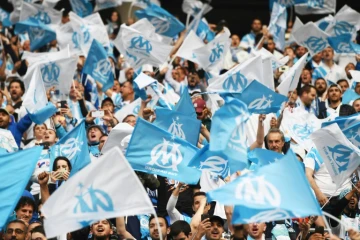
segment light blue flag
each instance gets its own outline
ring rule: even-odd
[[[255,149],[251,151],[248,153],[248,157],[250,161],[256,164],[260,167],[263,166],[276,162],[283,157],[283,155],[276,152],[265,149],[259,148],[255,148]]]
[[[348,89],[343,93],[342,98],[342,103],[344,104],[348,104],[352,101],[356,100],[356,99],[360,98],[360,95],[356,93],[353,89]]]
[[[217,201],[225,205],[235,205],[232,224],[261,222],[265,222],[295,218],[300,218],[312,215],[321,216],[321,211],[318,203],[314,196],[307,180],[305,176],[303,168],[292,151],[290,151],[278,161],[272,164],[264,166],[253,172],[248,173],[239,177],[229,184],[207,193],[208,201]]]
[[[81,17],[85,17],[93,13],[93,7],[89,0],[69,0],[72,9],[77,15]]]
[[[287,97],[284,96],[273,91],[257,81],[252,81],[249,86],[246,87],[244,91],[240,94],[236,95],[238,99],[244,102],[247,106],[250,113],[265,114],[278,112],[283,104],[287,101]]]
[[[95,38],[92,43],[87,57],[83,68],[83,72],[90,75],[92,77],[102,85],[102,90],[104,92],[113,86],[114,82],[114,75],[112,70],[112,66],[108,57],[107,53],[105,49]]]
[[[211,30],[208,24],[203,20],[202,19],[199,23],[198,27],[196,31],[196,35],[201,39],[203,40],[207,40],[208,42],[212,41],[215,37],[215,33]]]
[[[185,141],[168,132],[163,130],[148,122],[139,118],[136,125],[127,149],[126,156],[134,170],[155,174],[190,184],[197,184],[200,178],[201,172],[195,168],[191,168],[187,166],[189,162],[197,152],[197,148]]]
[[[156,112],[156,120],[154,121],[154,125],[174,135],[179,138],[183,139],[196,146],[198,142],[201,124],[201,121],[197,120],[196,118],[190,117],[179,112],[171,110],[164,108],[158,108],[154,111]]]
[[[229,174],[229,163],[231,160],[225,155],[225,151],[223,151],[213,152],[209,150],[209,144],[208,144],[201,149],[197,152],[197,153],[191,160],[188,166],[190,167],[194,167],[202,171],[211,172],[223,178],[225,178],[230,175]],[[243,169],[247,167],[247,166],[246,162],[243,166]]]
[[[13,24],[12,23],[10,20],[10,14],[6,11],[4,9],[0,8],[0,20],[2,23],[3,27],[9,27]]]
[[[36,146],[31,148],[13,153],[7,153],[3,155],[0,155],[0,189],[2,202],[1,200],[0,205],[0,229],[4,227],[8,218],[14,209],[18,201],[22,195],[25,188],[35,168],[37,162],[41,154],[42,147]]]
[[[344,129],[341,130],[348,139],[351,143],[360,149],[360,122],[356,122],[356,123]]]
[[[73,129],[63,137],[54,145],[50,149],[51,158],[50,167],[52,169],[54,163],[54,159],[59,156],[63,156],[68,158],[71,164],[72,168],[70,175],[71,177],[91,162],[90,158],[85,126],[85,121],[83,120]]]
[[[156,5],[151,3],[146,9],[142,10],[137,10],[135,13],[136,17],[140,19],[144,18],[148,19],[151,23],[156,29],[156,33],[166,36],[171,37],[173,37],[185,29],[185,26],[181,22],[168,12],[162,8]]]
[[[287,25],[287,14],[286,7],[276,3],[273,4],[273,5],[270,22],[269,27],[269,31],[270,33],[273,37],[277,48],[283,50],[285,46],[285,33]]]
[[[334,50],[335,52],[340,53],[352,53],[353,51],[350,45],[351,39],[352,38],[351,34],[343,34],[338,36],[332,37],[328,37],[328,41],[330,45]]]
[[[278,4],[283,6],[286,7],[290,7],[296,5],[294,4],[307,3],[307,0],[270,0],[269,3],[270,10],[272,10],[272,9],[274,2],[278,3]]]
[[[226,96],[224,105],[220,109],[216,111],[212,119],[212,129],[210,133],[211,142],[210,143],[210,151],[221,151],[225,149],[231,142],[244,144],[246,141],[246,136],[240,127],[244,125],[249,116],[247,108],[245,104],[239,100],[229,96]],[[238,129],[238,131],[234,130]],[[238,145],[241,146],[241,144]]]
[[[188,116],[195,118],[197,117],[190,95],[187,88],[185,88],[178,103],[175,106],[174,110]]]
[[[356,44],[352,42],[350,42],[350,46],[353,52],[357,53],[355,54],[360,54],[360,45],[358,44]]]
[[[332,124],[333,123],[337,123],[341,130],[343,130],[350,127],[351,126],[355,124],[359,121],[360,121],[360,113],[356,113],[358,114],[349,115],[351,116],[346,116],[336,117],[335,120],[326,122],[323,122],[321,126],[323,128],[327,126]]]
[[[56,39],[56,33],[50,28],[44,24],[37,20],[33,18],[29,18],[29,19],[19,22],[15,24],[15,34],[26,32],[28,33],[30,41],[30,49],[31,51],[36,50],[39,48]]]

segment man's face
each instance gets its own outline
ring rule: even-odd
[[[322,52],[318,52],[320,53],[315,54],[312,59],[314,60],[312,61],[319,62],[320,62],[322,58]]]
[[[309,92],[309,93],[304,92],[301,97],[301,99],[303,103],[306,107],[310,107],[313,101],[316,97],[316,90],[313,88],[311,88]]]
[[[98,222],[97,222],[92,225],[92,230],[94,237],[94,239],[98,240],[99,239],[106,239],[112,235],[110,234],[114,234],[113,233],[112,229],[108,221],[106,220],[102,220]]]
[[[282,135],[279,133],[275,132],[273,133],[269,133],[266,138],[269,149],[269,150],[274,151],[280,153],[282,153],[282,149],[284,145],[284,140],[283,142]]]
[[[290,91],[288,92],[288,96],[287,96],[289,99],[291,103],[295,103],[298,97],[297,90],[295,89],[294,91]]]
[[[200,82],[198,74],[196,74],[190,73],[188,77],[188,84],[190,87],[194,87]]]
[[[114,104],[113,106],[112,102],[109,101],[105,101],[104,103],[103,101],[102,110],[107,110],[111,113],[114,113]]]
[[[353,211],[357,210],[358,204],[358,199],[357,194],[354,194],[351,198],[347,206],[347,209]]]
[[[268,40],[267,49],[268,51],[273,52],[275,49],[275,44],[273,40],[271,39]]]
[[[133,80],[134,70],[135,69],[131,68],[127,70],[126,73],[126,79],[130,81]]]
[[[177,236],[173,236],[173,240],[191,240],[192,238],[192,233],[189,233],[189,236],[187,236],[183,233],[185,232],[183,232],[179,233]]]
[[[76,99],[76,92],[79,91],[80,91],[80,89],[79,82],[77,81],[73,81],[73,83],[70,88],[70,92],[69,94],[70,98],[74,99],[75,97]]]
[[[121,88],[119,81],[114,81],[114,85],[113,85],[112,89],[114,92],[119,93]]]
[[[128,116],[124,122],[127,123],[132,126],[135,127],[136,123],[136,117],[134,116]]]
[[[327,85],[325,80],[321,79],[320,79],[316,81],[315,86],[316,90],[318,94],[318,95],[322,95],[326,90]]]
[[[7,128],[11,120],[10,116],[6,113],[2,112],[0,112],[0,128],[4,129],[8,129]]]
[[[303,84],[310,84],[312,79],[312,77],[309,70],[305,69],[302,72],[301,76],[301,80]]]
[[[345,80],[338,83],[338,84],[341,88],[342,92],[345,92],[349,87],[349,85],[347,81]]]
[[[46,126],[43,124],[39,125],[36,125],[34,128],[34,134],[36,138],[42,137],[45,133],[46,129]]]
[[[13,101],[17,101],[22,98],[23,92],[21,88],[19,83],[17,82],[12,82],[11,86],[10,84],[10,89],[9,89],[12,101],[13,99]]]
[[[209,240],[218,240],[222,239],[222,235],[224,231],[224,229],[221,223],[220,222],[215,220],[211,222],[211,226],[210,230],[206,231],[206,239]]]
[[[341,93],[340,89],[337,87],[331,87],[328,91],[328,99],[332,102],[336,102],[340,101],[342,93],[341,95]]]
[[[120,92],[123,99],[125,99],[129,96],[133,94],[133,89],[132,85],[128,82],[125,82],[121,87]]]
[[[299,46],[296,50],[296,56],[299,58],[303,56],[306,52],[306,48],[301,46]]]
[[[10,223],[7,227],[4,240],[25,240],[26,234],[26,228],[24,224],[20,223]]]
[[[250,223],[252,224],[248,224],[248,233],[253,239],[258,238],[260,238],[262,236],[266,229],[266,224],[264,223]]]
[[[328,47],[324,49],[322,53],[322,58],[325,60],[329,61],[333,60],[334,53],[332,48],[330,47]]]
[[[233,47],[238,47],[240,43],[240,39],[238,35],[233,35],[231,38],[231,42],[232,40],[231,45]]]
[[[206,198],[205,196],[201,195],[197,196],[195,196],[193,200],[194,200],[193,205],[192,207],[194,212],[195,212],[199,209],[200,205],[202,199]],[[208,213],[206,212],[205,211],[206,207],[204,210],[204,214]]]
[[[41,223],[37,222],[33,222],[35,223],[30,224],[28,228],[26,239],[29,240],[31,240],[31,232],[35,227],[40,226],[41,226]]]
[[[18,219],[22,220],[28,223],[31,219],[33,212],[34,209],[33,208],[31,205],[25,205],[21,207],[16,211],[17,220]]]
[[[360,112],[360,100],[355,100],[353,103],[353,107],[355,108],[356,112]]]
[[[157,225],[156,220],[154,217],[150,222],[149,225],[150,236],[152,240],[158,240],[160,239],[160,235],[161,233],[162,239],[165,239],[167,235],[168,233],[169,235],[169,229],[167,229],[165,221],[166,220],[162,218],[158,218],[159,223],[160,227],[160,232]]]
[[[93,127],[89,130],[88,135],[88,141],[91,143],[99,142],[101,135],[102,137],[102,133],[97,127]]]
[[[105,136],[105,135],[101,137],[100,140],[98,148],[99,148],[99,151],[101,151],[108,137],[109,136]]]
[[[261,31],[262,27],[262,24],[260,20],[256,19],[253,21],[253,22],[251,27],[253,32],[257,33]]]
[[[353,78],[352,77],[349,71],[351,70],[355,70],[355,65],[352,63],[350,63],[346,65],[345,70],[346,74],[349,79]]]
[[[43,138],[43,142],[49,142],[50,144],[54,144],[56,141],[56,134],[54,130],[53,130],[47,129],[49,130],[45,130],[44,133]]]
[[[357,83],[355,87],[355,92],[358,94],[360,94],[360,83]]]

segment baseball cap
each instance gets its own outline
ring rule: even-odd
[[[197,98],[194,102],[193,104],[196,112],[198,113],[203,111],[203,110],[206,106],[206,102],[201,98]]]
[[[103,136],[104,134],[104,129],[99,125],[90,125],[87,129],[87,135],[92,128],[96,128],[100,130]]]
[[[220,222],[220,223],[224,228],[224,221],[221,217],[214,215],[210,217],[210,222],[214,222],[215,221]]]
[[[5,114],[10,115],[10,113],[4,108],[0,108],[0,112],[7,113]]]
[[[104,99],[101,104],[101,106],[102,108],[106,101],[107,102],[111,102],[113,106],[114,104],[113,100],[109,97],[108,97]]]

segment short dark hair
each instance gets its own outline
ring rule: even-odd
[[[201,191],[200,191],[198,192],[197,192],[193,194],[193,198],[197,197],[198,196],[206,196],[206,193]]]
[[[56,157],[53,164],[53,169],[51,170],[55,171],[57,170],[56,167],[56,165],[59,160],[63,160],[66,161],[69,167],[69,172],[71,171],[72,167],[71,163],[70,163],[69,159],[63,156],[60,156]]]
[[[114,105],[114,104],[113,100],[109,97],[108,97],[104,99],[101,104],[101,108],[102,108],[105,102],[109,102],[112,103],[113,107]]]
[[[33,128],[33,131],[35,131],[35,128],[38,126],[44,125],[47,131],[47,129],[48,129],[46,124],[44,123],[40,124],[35,124]]]
[[[268,132],[266,136],[265,135],[266,142],[267,140],[267,136],[271,133],[279,133],[281,136],[282,141],[285,142],[285,138],[284,134],[280,129],[276,128],[271,128]]]
[[[175,222],[170,226],[170,236],[175,237],[181,233],[182,232],[183,232],[185,236],[189,237],[190,231],[191,233],[191,228],[189,224],[185,221],[181,220],[179,220]]]
[[[11,80],[9,86],[9,90],[11,86],[11,84],[15,83],[13,82],[19,83],[21,89],[24,94],[25,92],[25,86],[23,80],[22,82],[19,78],[15,78]]]
[[[122,123],[126,122],[127,118],[130,117],[135,117],[135,118],[137,117],[133,114],[130,114],[128,115],[124,118],[122,122],[124,122]]]
[[[26,224],[23,220],[17,219],[16,219],[11,221],[7,224],[6,231],[8,227],[8,226],[13,223],[20,223],[24,225],[25,227],[25,229],[26,233],[28,228]]]
[[[341,93],[342,91],[339,86],[340,85],[335,84],[331,84],[328,89],[327,92],[328,90],[329,92],[330,88],[337,88]]]
[[[31,234],[36,233],[40,233],[44,235],[45,236],[46,236],[44,228],[41,224],[40,226],[36,226],[35,228],[31,230]]]
[[[339,115],[340,116],[347,116],[351,115],[356,114],[356,111],[353,106],[346,104],[344,104],[340,106]]]
[[[160,218],[164,219],[166,226],[167,229],[169,226],[169,224],[167,220],[164,216],[160,215],[158,217],[157,215],[158,220]],[[151,215],[149,219],[149,224],[150,226],[150,222],[154,219],[157,218],[153,215]]]
[[[310,89],[314,89],[316,92],[316,88],[312,85],[309,84],[305,85],[302,87],[301,88],[299,92],[299,96],[302,96],[304,92],[305,93],[308,93],[312,90]]]
[[[33,206],[32,207],[34,211],[35,209],[35,201],[29,197],[23,196],[19,199],[19,200],[15,208],[15,211],[17,211],[21,208],[27,205]]]
[[[349,84],[347,80],[345,79],[340,79],[337,81],[337,85],[338,84],[342,82],[346,82],[349,87]]]

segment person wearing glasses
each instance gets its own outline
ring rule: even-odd
[[[22,220],[19,220],[18,219],[11,221],[7,226],[5,236],[4,234],[4,239],[7,240],[25,240],[27,233],[27,227],[26,223]]]

